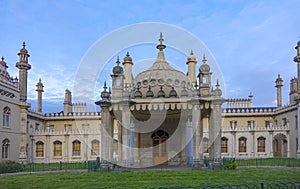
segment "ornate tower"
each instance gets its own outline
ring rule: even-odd
[[[300,93],[300,41],[298,41],[297,46],[294,48],[297,50],[297,54],[294,58],[294,62],[298,63],[297,64],[298,81],[298,93]]]
[[[118,98],[122,97],[123,87],[124,81],[123,68],[118,64],[120,64],[119,57],[117,57],[116,65],[113,69],[113,74],[111,75],[112,79],[112,92],[113,98]],[[129,61],[130,63],[131,56],[130,58],[129,53],[127,53],[126,57],[124,59],[124,65],[131,67]],[[128,67],[126,68],[130,69]],[[131,73],[130,76],[131,78]]]
[[[23,47],[18,54],[19,58],[19,62],[16,63],[16,66],[19,70],[19,81],[20,97],[20,101],[22,102],[26,102],[27,98],[27,74],[28,76],[27,70],[30,70],[32,65],[28,64],[28,59],[30,56],[28,53],[28,52],[25,47],[25,42],[23,42]]]
[[[278,73],[278,77],[275,82],[276,84],[276,86],[275,86],[277,89],[277,106],[280,107],[282,106],[282,88],[283,84],[282,83],[283,81],[279,74]]]
[[[192,49],[190,55],[188,58],[186,63],[188,66],[188,76],[194,87],[196,85],[197,81],[196,82],[195,69],[195,65],[197,64],[196,57],[194,55]]]
[[[41,79],[39,79],[39,81],[36,86],[37,96],[37,110],[38,112],[42,112],[42,92],[44,92],[43,87],[44,87],[42,81],[41,83]]]
[[[294,48],[297,50],[297,54],[294,58],[294,60],[297,64],[298,78],[297,77],[298,82],[298,86],[297,84],[298,90],[298,96],[296,100],[296,103],[298,103],[297,114],[297,120],[298,126],[297,124],[298,132],[298,145],[297,154],[297,158],[300,159],[300,97],[299,99],[300,93],[300,41],[298,41],[297,46]]]
[[[211,77],[210,66],[205,62],[207,61],[205,55],[203,55],[203,61],[202,59],[203,64],[200,66],[199,71],[198,78],[199,78],[200,96],[209,96],[211,91]]]
[[[129,54],[129,52],[127,52],[126,57],[125,55],[124,60],[122,64],[123,64],[124,68],[125,76],[124,83],[126,87],[129,87],[131,85],[132,81],[132,68],[133,64],[132,59]]]

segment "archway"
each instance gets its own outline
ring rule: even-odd
[[[153,162],[155,165],[162,164],[167,164],[168,162],[168,150],[167,141],[169,137],[169,134],[166,132],[162,130],[157,130],[159,131],[154,132],[151,137],[152,138],[153,150]]]
[[[273,142],[273,145],[274,157],[287,157],[287,142],[286,138],[287,138],[285,135],[280,133],[280,134],[275,135]]]

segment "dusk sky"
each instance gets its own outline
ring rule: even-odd
[[[292,59],[296,54],[295,46],[299,40],[300,32],[300,0],[278,1],[258,1],[254,0],[248,1],[231,0],[227,1],[182,1],[178,0],[168,1],[103,1],[88,1],[82,0],[68,1],[64,0],[58,1],[38,1],[0,0],[0,9],[1,13],[0,24],[0,56],[4,56],[8,66],[8,70],[11,76],[18,76],[18,71],[15,65],[18,60],[17,54],[22,46],[22,42],[26,41],[26,47],[30,55],[30,63],[33,69],[29,70],[28,87],[28,99],[32,105],[32,109],[36,109],[36,95],[35,86],[40,77],[44,85],[43,112],[60,112],[63,108],[63,100],[65,89],[72,89],[77,71],[84,56],[95,43],[115,30],[132,25],[147,22],[154,22],[174,25],[189,32],[201,40],[213,55],[221,71],[225,84],[226,98],[247,98],[251,91],[254,96],[254,106],[276,106],[276,94],[275,81],[279,73],[284,80],[283,93],[283,104],[288,104],[289,85],[290,79],[297,75],[296,64]],[[134,63],[146,59],[156,58],[157,50],[155,46],[148,48],[146,44],[145,53],[137,47],[130,50]],[[177,62],[176,66],[184,72],[187,70],[186,61],[187,54],[175,58],[166,52],[166,58]],[[98,100],[103,81],[99,81],[95,90],[94,101]],[[123,51],[115,53],[114,57],[120,54],[121,60],[125,55]],[[159,32],[153,40],[154,44],[158,43]],[[166,44],[173,40],[164,35]],[[197,70],[201,62],[202,57],[198,57]],[[112,69],[113,64],[108,64],[107,69]],[[145,56],[139,56],[138,53],[145,54]],[[196,53],[200,49],[193,49]],[[109,79],[109,72],[106,79]],[[110,62],[116,60],[106,60]]]

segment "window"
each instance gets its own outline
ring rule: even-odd
[[[11,111],[9,107],[5,107],[3,110],[3,126],[5,127],[9,127],[9,123]]]
[[[266,138],[265,138],[261,136],[261,138],[260,136],[257,140],[257,152],[265,152],[265,144]]]
[[[204,153],[208,153],[208,147],[209,149],[208,143],[209,139],[208,138],[204,138],[203,141],[203,151]]]
[[[265,121],[265,126],[266,128],[270,128],[270,121]]]
[[[230,125],[231,129],[235,129],[237,126],[237,121],[233,120],[231,122],[230,120]]]
[[[245,137],[241,137],[240,139],[239,137],[239,152],[245,153],[246,151],[246,146],[247,148],[246,144],[247,140]]]
[[[295,116],[295,127],[297,130],[298,126],[298,119],[296,114]]]
[[[54,156],[62,156],[62,142],[58,141],[56,141],[52,144],[54,144]]]
[[[80,156],[80,154],[81,142],[77,140],[76,140],[72,142],[73,144],[72,156]]]
[[[91,147],[92,147],[91,151],[91,155],[94,156],[95,156],[99,155],[99,143],[101,143],[97,140],[93,140],[91,143]]]
[[[252,119],[251,121],[247,121],[248,128],[254,128],[254,123],[255,123]]]
[[[222,137],[221,142],[221,153],[228,153],[228,139],[226,137]]]
[[[283,126],[287,126],[287,118],[283,118],[282,121]]]
[[[2,143],[2,159],[8,159],[9,155],[9,147],[10,143],[9,139],[4,139]]]
[[[44,143],[42,141],[38,141],[37,143],[36,141],[36,157],[44,157]]]

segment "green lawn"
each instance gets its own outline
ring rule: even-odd
[[[224,184],[245,184],[265,182],[265,183],[272,182],[300,182],[300,168],[284,168],[276,169],[272,168],[264,169],[257,169],[244,169],[230,170],[214,171],[210,170],[206,171],[159,171],[137,172],[93,172],[71,173],[67,172],[59,173],[39,174],[19,175],[14,176],[0,177],[0,189],[9,188],[76,188],[145,188],[165,186],[192,186]]]

